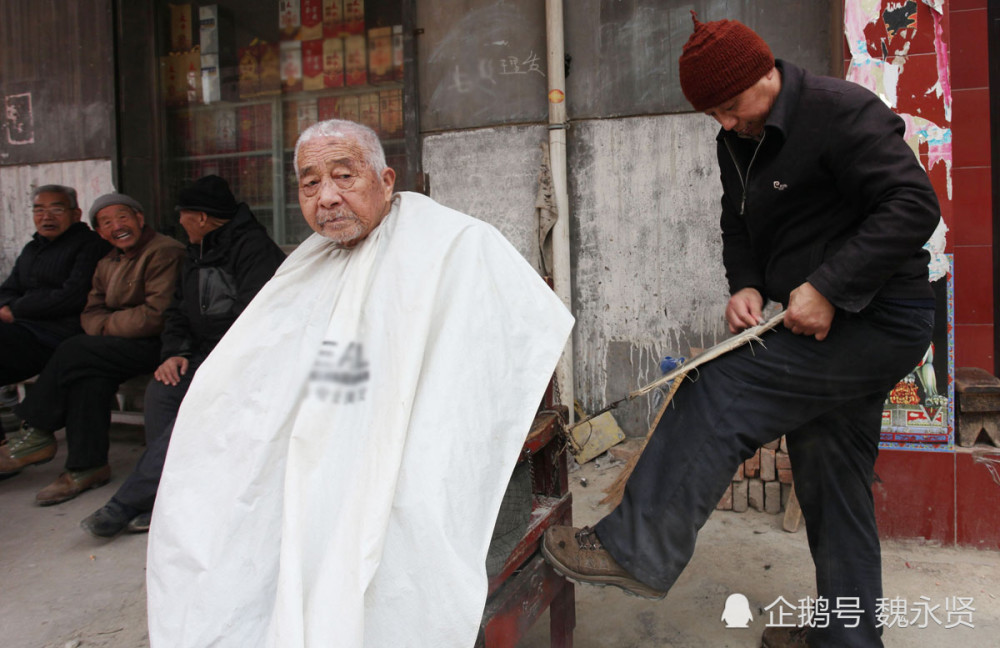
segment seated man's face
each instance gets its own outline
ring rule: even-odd
[[[377,174],[366,164],[362,150],[351,138],[324,137],[311,140],[301,146],[298,157],[299,169],[299,202],[305,219],[313,230],[345,247],[352,247],[365,238],[381,221],[389,211],[395,178],[394,171],[388,168]]]
[[[37,232],[48,240],[53,240],[60,236],[74,223],[79,221],[82,213],[79,208],[71,209],[69,199],[61,193],[47,192],[41,192],[33,201],[33,219]]]
[[[110,205],[97,212],[96,217],[97,231],[99,235],[121,251],[127,252],[138,244],[144,224],[143,213],[133,211],[130,207],[123,205]]]

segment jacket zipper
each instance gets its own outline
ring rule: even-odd
[[[728,138],[723,139],[736,169],[742,185],[742,194],[739,214],[744,217],[745,211],[745,205],[747,194],[750,170],[758,152],[766,136],[766,131],[763,131],[761,138],[758,142],[747,168],[745,178],[740,168]]]

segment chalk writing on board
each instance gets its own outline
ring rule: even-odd
[[[536,73],[545,78],[545,75],[539,64],[539,57],[531,50],[526,58],[520,60],[515,56],[510,56],[500,59],[501,69],[501,74],[506,75]]]
[[[4,103],[5,107],[4,126],[7,133],[7,143],[14,145],[34,144],[34,130],[31,102],[31,92],[14,95],[6,95]]]

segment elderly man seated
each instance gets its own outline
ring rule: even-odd
[[[97,199],[88,214],[99,235],[114,247],[97,265],[87,303],[80,320],[86,334],[72,337],[60,345],[23,402],[15,409],[24,421],[21,442],[27,451],[37,452],[57,445],[53,433],[65,426],[68,451],[64,473],[35,496],[40,506],[57,504],[110,481],[110,469],[108,464],[110,405],[120,383],[136,375],[151,373],[159,364],[160,339],[165,313],[173,292],[184,248],[177,240],[158,234],[145,224],[142,205],[125,194],[107,194]]]
[[[147,530],[167,449],[177,412],[198,368],[229,328],[286,257],[245,203],[237,203],[226,180],[210,174],[182,190],[178,198],[179,221],[188,236],[189,243],[174,297],[167,311],[160,355],[162,361],[145,391],[144,415],[146,448],[132,472],[106,505],[82,521],[81,526],[96,537],[112,537],[127,528],[135,533]]]
[[[60,342],[81,332],[80,314],[86,302],[95,266],[111,247],[83,222],[74,188],[58,185],[43,185],[32,191],[32,214],[36,232],[16,260],[12,271],[0,287],[0,388],[6,388],[40,373]],[[27,465],[49,461],[56,451],[53,445],[36,452],[28,452],[16,442],[21,438],[15,435],[12,443],[0,445],[0,474],[11,476]],[[10,400],[0,412],[4,420],[0,433],[0,440],[4,439],[4,431],[15,431],[20,424],[12,410],[17,401],[15,389]]]
[[[295,160],[302,214],[315,233],[290,256],[198,370],[177,417],[152,520],[147,577],[152,645],[306,646],[471,646],[475,641],[487,591],[485,557],[501,499],[537,408],[573,322],[567,310],[520,254],[494,228],[415,193],[394,194],[395,177],[374,131],[352,122],[328,121],[309,127],[297,142]]]

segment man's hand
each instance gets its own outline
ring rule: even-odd
[[[790,292],[789,303],[784,319],[784,326],[796,334],[814,336],[817,341],[821,341],[825,339],[829,331],[834,315],[835,307],[807,281]]]
[[[181,376],[185,375],[188,369],[189,363],[187,358],[179,356],[168,357],[154,372],[154,378],[159,381],[167,385],[176,386],[179,382]]]
[[[763,321],[762,311],[763,305],[763,298],[757,289],[749,287],[740,290],[731,296],[726,309],[725,316],[728,323],[730,332],[734,334],[759,324]]]
[[[10,324],[10,323],[14,323],[15,319],[11,309],[8,305],[3,305],[5,306],[0,307],[0,321]]]

